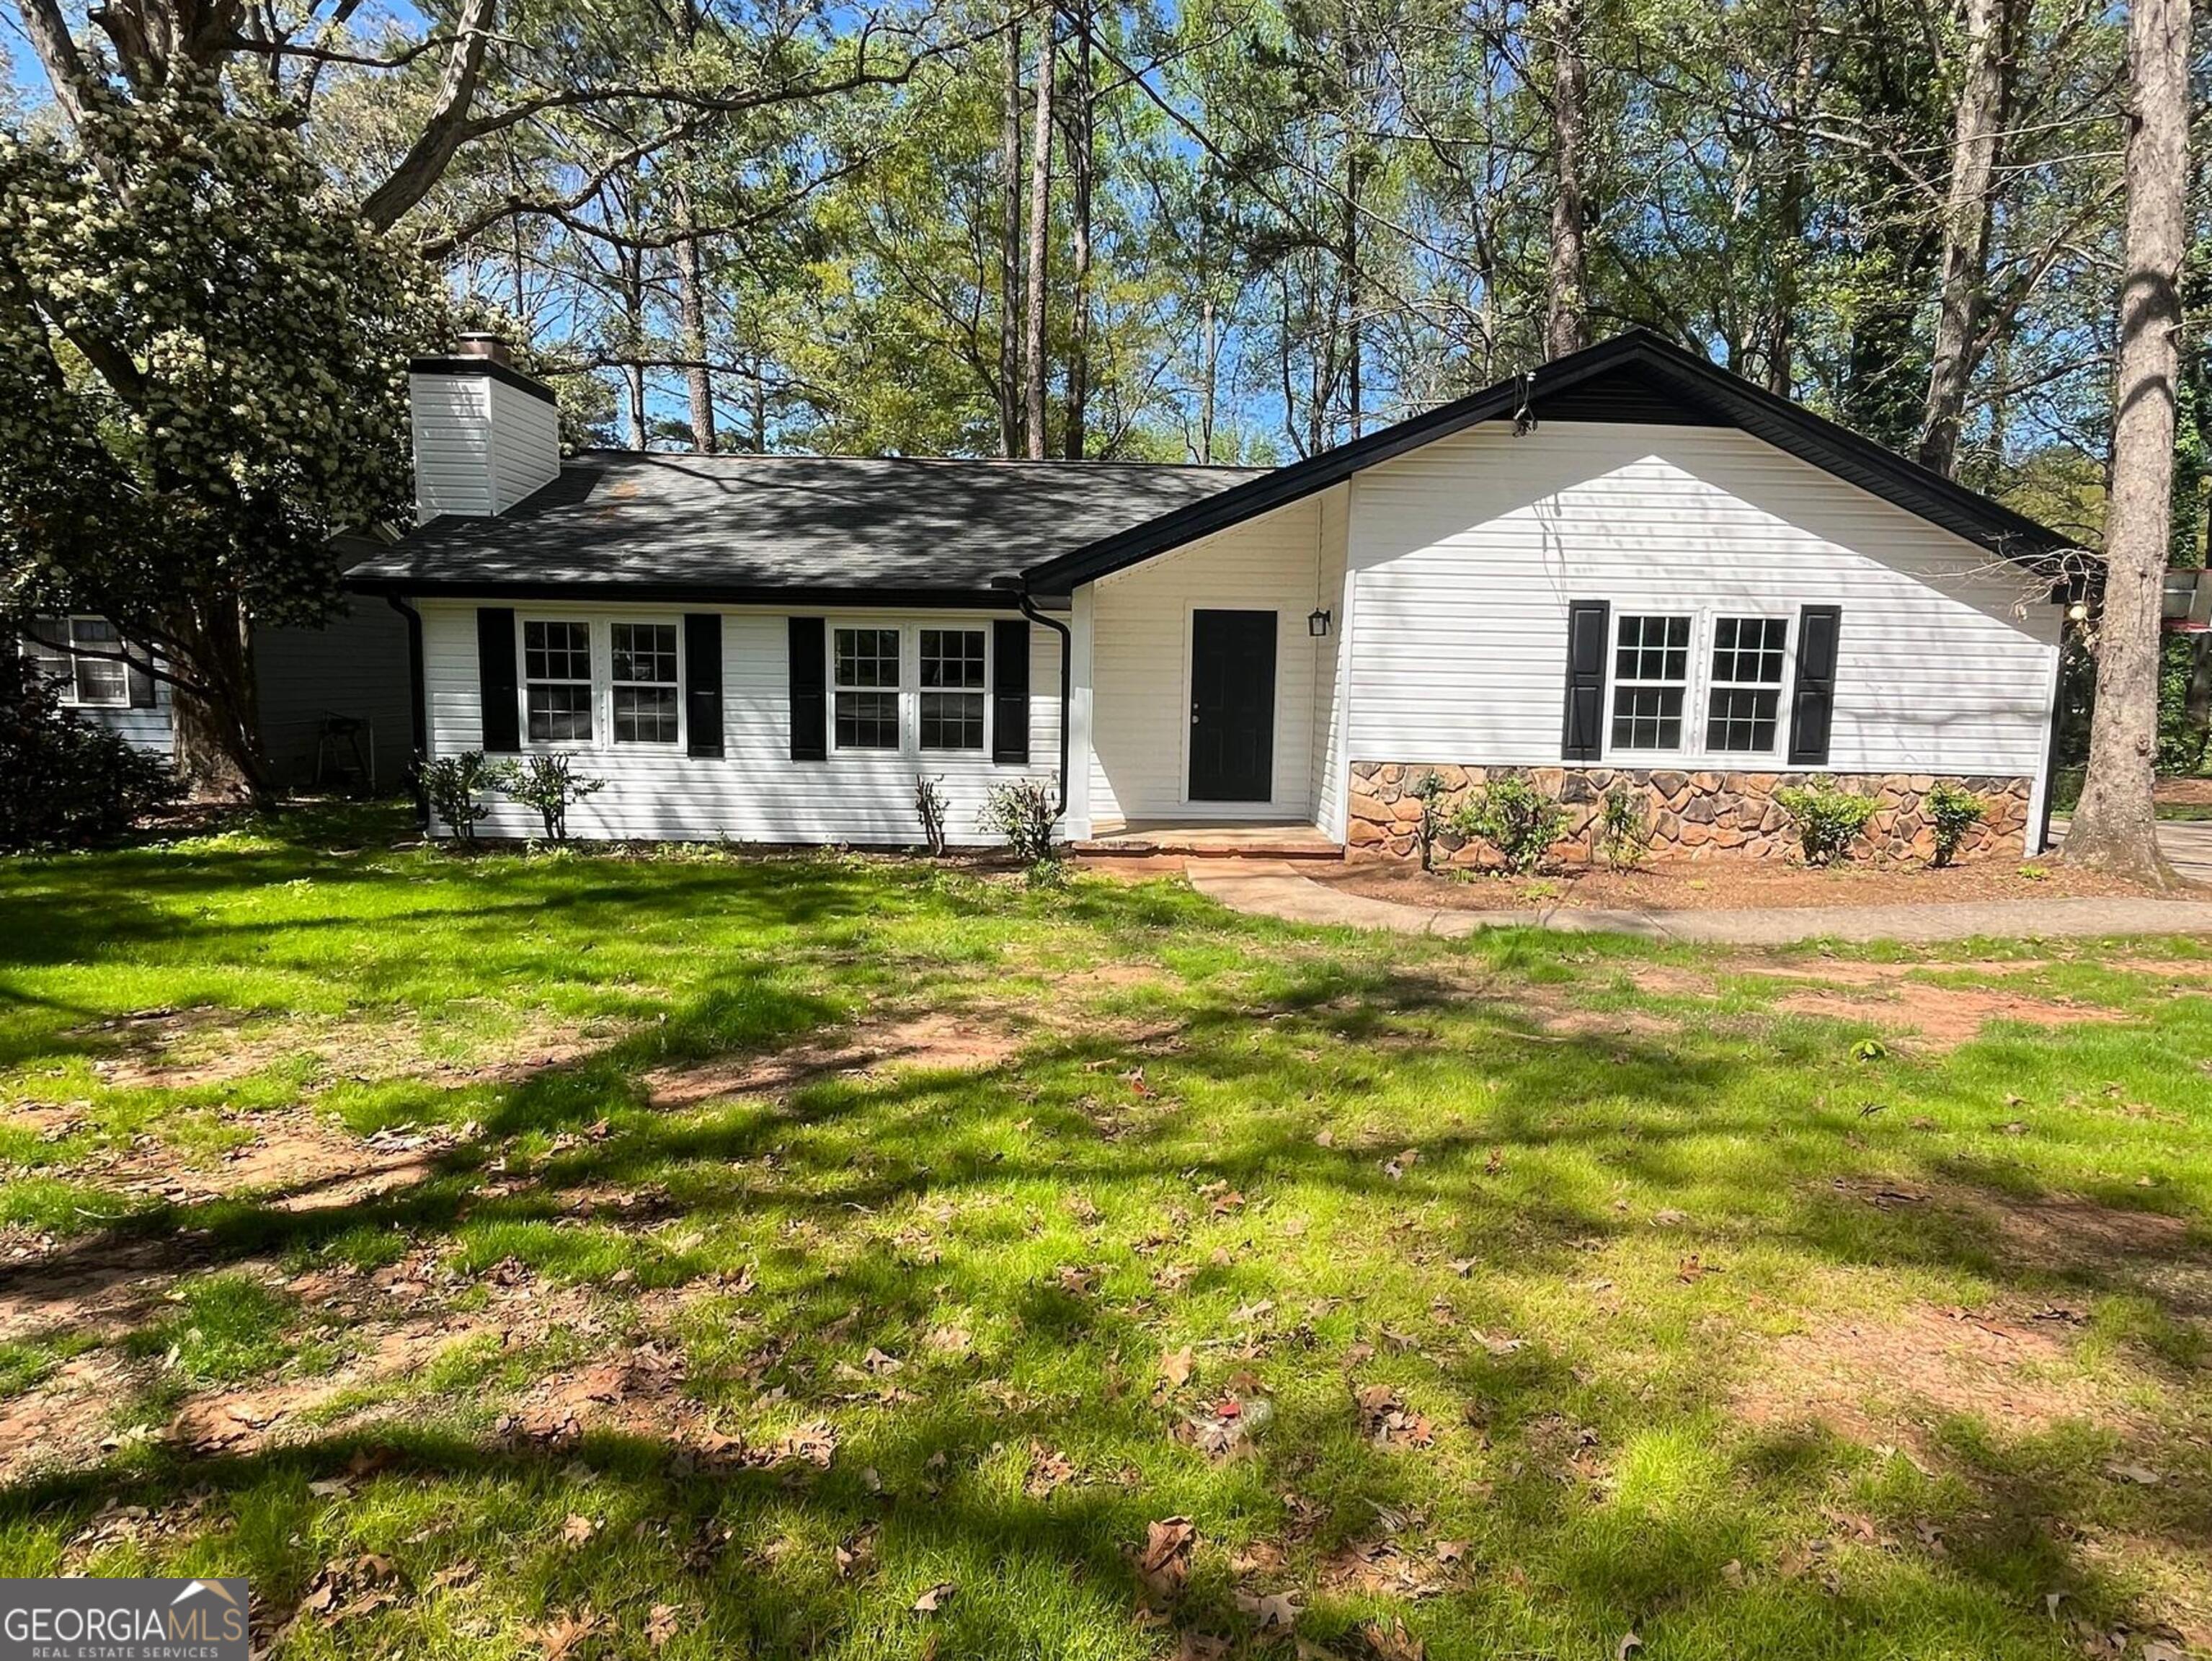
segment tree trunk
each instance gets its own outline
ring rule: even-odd
[[[717,448],[712,373],[706,362],[707,337],[702,252],[698,237],[690,234],[676,246],[681,354],[687,361],[686,374],[693,447],[698,453],[711,454]],[[688,230],[694,225],[689,188],[678,186],[675,202],[683,228]]]
[[[633,362],[621,366],[626,390],[628,447],[633,451],[644,451],[647,447],[647,419],[643,368],[639,363]]]
[[[2157,852],[2154,794],[2160,660],[2161,581],[2167,553],[2176,414],[2180,267],[2185,240],[2189,110],[2190,0],[2132,0],[2129,37],[2130,118],[2125,160],[2127,214],[2121,288],[2112,476],[2106,526],[2106,577],[2087,780],[2063,849],[2068,861],[2162,885],[2175,880]]]
[[[1212,464],[1218,365],[1218,336],[1215,301],[1210,295],[1201,300],[1201,368],[1199,460],[1202,465]]]
[[[2012,32],[2007,0],[1964,0],[1966,40],[1942,223],[1942,281],[1918,455],[1921,464],[1948,477],[1954,475],[1966,395],[1978,356],[1976,347],[1986,295],[1988,252],[1996,198],[1994,186],[2011,73]]]
[[[1094,93],[1091,73],[1091,18],[1087,0],[1078,0],[1073,10],[1075,49],[1066,133],[1069,165],[1073,263],[1069,349],[1066,379],[1065,455],[1071,459],[1083,459],[1086,442],[1085,419],[1089,379],[1088,355],[1091,326],[1090,281],[1092,261],[1092,198],[1094,161]]]
[[[1030,158],[1024,354],[1024,419],[1026,450],[1029,458],[1041,459],[1047,455],[1047,382],[1049,366],[1046,345],[1054,78],[1055,58],[1052,12],[1042,12],[1035,73],[1035,114]]]
[[[1587,68],[1583,52],[1582,0],[1555,0],[1551,9],[1554,34],[1552,98],[1553,195],[1550,232],[1545,339],[1547,357],[1555,359],[1582,350],[1589,344],[1586,276],[1583,147],[1586,131]]]
[[[1364,174],[1362,158],[1356,147],[1347,158],[1341,257],[1343,266],[1342,278],[1346,297],[1346,405],[1350,437],[1360,437],[1364,427],[1362,324],[1363,289],[1360,278],[1360,195]]]
[[[1807,211],[1811,194],[1806,126],[1815,106],[1814,54],[1819,23],[1809,3],[1798,10],[1792,25],[1790,77],[1784,130],[1780,141],[1782,184],[1777,218],[1773,290],[1761,338],[1765,386],[1779,397],[1790,398],[1794,388],[1795,324],[1806,253]]]
[[[275,805],[274,781],[261,742],[249,620],[240,599],[228,594],[191,605],[167,621],[175,664],[183,682],[172,688],[179,769],[196,796],[246,802],[265,812]]]
[[[1022,247],[1022,26],[1018,14],[1010,22],[1006,32],[1003,71],[1000,167],[1000,204],[998,398],[1002,456],[1012,458],[1022,453],[1023,442],[1020,346],[1023,312],[1021,271]]]

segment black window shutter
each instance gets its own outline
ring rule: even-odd
[[[822,618],[788,618],[790,752],[793,760],[823,760],[827,757],[827,718],[825,627]]]
[[[1030,752],[1030,628],[1026,618],[994,621],[993,646],[994,660],[993,761],[996,764],[1028,764]]]
[[[520,748],[514,614],[511,608],[480,608],[477,611],[482,738],[483,748],[489,752],[514,752]]]
[[[1833,605],[1808,605],[1801,609],[1795,685],[1791,709],[1788,758],[1790,766],[1825,765],[1829,760],[1835,679],[1838,663],[1840,608]]]
[[[721,757],[725,754],[722,678],[722,620],[720,614],[686,614],[684,618],[685,679],[685,709],[688,755],[696,757]]]
[[[1564,760],[1595,762],[1602,758],[1603,704],[1609,623],[1609,601],[1571,601],[1569,609],[1567,664],[1562,752]]]
[[[155,708],[156,702],[155,681],[149,669],[150,654],[146,649],[126,642],[123,648],[129,660],[126,666],[129,706],[135,709]]]

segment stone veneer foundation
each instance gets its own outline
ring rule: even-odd
[[[1481,768],[1438,764],[1364,761],[1353,763],[1346,839],[1349,851],[1417,858],[1420,804],[1412,788],[1432,770],[1448,788],[1439,810],[1446,816],[1469,791],[1510,775],[1523,777],[1568,807],[1567,831],[1550,849],[1550,858],[1565,864],[1589,862],[1587,832],[1602,794],[1623,782],[1644,798],[1654,860],[1728,855],[1755,859],[1781,858],[1796,853],[1797,841],[1773,793],[1786,788],[1823,784],[1873,796],[1880,802],[1855,851],[1894,859],[1929,860],[1933,853],[1933,830],[1921,811],[1922,798],[1938,779],[1925,774],[1820,774],[1589,768]],[[1969,830],[1955,857],[2020,856],[2024,850],[2032,782],[2027,776],[1943,776],[1983,798],[1988,808],[1984,822]],[[1436,863],[1480,866],[1498,862],[1489,849],[1439,830],[1433,855]]]

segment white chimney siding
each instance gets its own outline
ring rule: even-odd
[[[410,393],[418,524],[443,514],[488,517],[502,513],[556,478],[561,469],[556,405],[494,372],[488,362],[472,359],[422,360],[410,368]]]

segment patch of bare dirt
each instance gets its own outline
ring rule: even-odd
[[[1413,861],[1353,855],[1341,862],[1313,861],[1301,866],[1301,874],[1351,892],[1430,908],[1476,910],[1570,907],[1655,911],[1922,904],[2150,894],[2154,891],[2111,876],[2047,861],[1985,860],[1942,868],[1869,861],[1819,869],[1772,861],[1671,860],[1629,873],[1571,868],[1529,878],[1423,873]]]
[[[1020,1050],[1025,1038],[995,1013],[934,1012],[916,1015],[877,1019],[764,1056],[721,1057],[649,1073],[644,1079],[655,1107],[681,1109],[728,1097],[779,1094],[824,1077],[892,1070],[981,1069],[998,1066]]]
[[[2170,1259],[2191,1254],[2191,1226],[2185,1220],[2161,1213],[2117,1208],[2080,1196],[2054,1194],[2027,1200],[2008,1200],[1994,1209],[2005,1244],[2024,1259],[2046,1267],[2107,1267],[2117,1259],[2134,1257]]]
[[[1816,988],[1789,994],[1773,1001],[1774,1009],[1832,1019],[1867,1020],[1887,1028],[1900,1025],[1916,1033],[1923,1047],[1941,1052],[1974,1040],[1988,1023],[2002,1020],[2048,1027],[2126,1021],[2120,1013],[2060,999],[2037,999],[1992,990],[1914,983],[1904,984],[1888,996],[1875,997]]]
[[[237,1030],[248,1013],[221,1006],[202,1005],[183,1008],[163,1007],[143,1010],[69,1030],[65,1037],[93,1042],[105,1052],[94,1060],[94,1069],[103,1082],[112,1086],[183,1088],[224,1082],[246,1075],[296,1050],[296,1043],[288,1036],[265,1035],[248,1040]]]
[[[1755,1426],[1796,1426],[1817,1421],[1852,1439],[1871,1443],[1902,1436],[1911,1440],[1942,1416],[1972,1415],[2007,1430],[2044,1431],[2067,1421],[2087,1420],[2132,1436],[2150,1430],[2139,1409],[2112,1390],[2073,1372],[2067,1312],[2037,1320],[1917,1304],[1898,1315],[1823,1318],[1771,1344],[1735,1391],[1733,1404],[1740,1417]]]
[[[61,1247],[19,1244],[14,1259],[0,1266],[0,1340],[13,1341],[45,1331],[64,1330],[112,1338],[143,1324],[179,1271],[174,1245],[153,1240],[123,1244],[88,1241]]]

